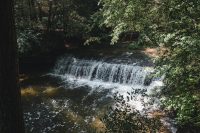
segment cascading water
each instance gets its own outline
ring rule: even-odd
[[[149,79],[149,75],[154,72],[153,67],[145,66],[140,66],[138,62],[130,63],[127,64],[123,63],[117,63],[111,60],[108,61],[104,60],[99,61],[97,60],[93,60],[79,59],[71,56],[69,57],[64,57],[59,59],[55,67],[52,75],[60,78],[64,81],[64,85],[69,88],[73,89],[79,86],[88,86],[93,89],[91,89],[91,93],[98,90],[98,91],[109,90],[109,93],[106,94],[106,96],[113,96],[117,92],[122,95],[126,98],[128,95],[128,93],[138,90],[137,93],[134,94],[136,100],[128,102],[136,108],[136,109],[141,111],[144,109],[143,102],[155,101],[155,102],[147,107],[151,110],[156,109],[160,102],[155,98],[152,100],[149,96],[145,96],[140,92],[145,92],[145,94],[151,95],[160,89],[156,89],[163,85],[161,79]]]
[[[87,88],[91,89],[88,95],[92,95],[94,93],[98,93],[107,90],[105,95],[99,99],[95,99],[94,103],[97,101],[103,100],[109,97],[113,97],[117,93],[123,96],[125,101],[132,107],[142,113],[150,112],[159,109],[160,102],[156,95],[158,95],[163,85],[162,78],[150,78],[152,73],[155,71],[152,66],[140,65],[140,62],[134,62],[124,63],[124,61],[108,60],[104,59],[100,60],[81,59],[70,56],[65,56],[60,58],[57,63],[51,75],[55,77],[59,77],[63,82],[63,86],[66,88],[75,89],[80,87]],[[174,133],[176,132],[176,129],[171,122],[171,120],[169,121],[164,118],[162,121],[164,125],[165,125]],[[131,93],[134,97],[131,101],[129,97]],[[88,87],[82,87],[86,85]]]
[[[116,83],[130,85],[143,85],[146,75],[152,72],[152,68],[146,67],[147,68],[135,65],[137,64],[122,64],[108,63],[100,61],[88,60],[82,60],[71,57],[72,58],[62,59],[60,60],[55,68],[54,73],[55,74],[65,76],[69,78],[82,79],[86,79],[90,81],[94,80],[98,80],[104,82],[112,83]]]
[[[100,120],[107,110],[107,106],[111,106],[115,108],[121,106],[114,102],[113,98],[117,96],[123,97],[123,103],[124,101],[134,110],[138,110],[143,115],[150,114],[152,111],[159,110],[159,98],[156,98],[160,91],[163,85],[162,78],[152,78],[151,74],[155,71],[151,65],[147,64],[145,65],[146,61],[141,63],[139,60],[135,60],[129,57],[127,58],[122,56],[118,57],[112,57],[93,60],[84,58],[85,59],[76,58],[72,56],[66,55],[58,60],[52,72],[46,76],[38,77],[41,80],[48,80],[48,83],[41,87],[42,92],[37,91],[32,94],[37,94],[35,101],[33,100],[26,100],[32,102],[25,108],[24,117],[27,130],[31,133],[41,132],[46,133],[62,132],[63,133],[87,133],[94,132],[93,129],[101,131],[103,128],[104,123]],[[176,133],[176,128],[174,128],[170,118],[164,117],[160,120],[172,133]],[[35,90],[28,88],[27,92]],[[123,106],[119,109],[123,109]]]

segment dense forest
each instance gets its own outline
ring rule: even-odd
[[[0,85],[0,101],[0,132],[5,133],[11,133],[15,130],[6,130],[3,123],[9,125],[3,116],[1,111],[11,110],[2,103],[7,101],[3,95],[10,95],[9,91],[17,94],[11,97],[19,100],[19,95],[16,89],[12,91],[11,87],[18,88],[15,79],[18,75],[18,68],[7,74],[9,68],[4,68],[1,64],[7,64],[6,67],[17,64],[13,44],[17,43],[18,47],[19,70],[20,72],[19,77],[21,86],[22,104],[24,115],[25,130],[27,133],[52,132],[59,132],[63,133],[72,132],[81,132],[140,133],[157,132],[198,133],[200,130],[200,0],[103,0],[16,0],[8,6],[13,6],[14,13],[6,12],[15,18],[16,34],[14,24],[7,25],[7,30],[12,31],[12,35],[3,30],[2,33],[10,37],[1,37],[1,42],[9,43],[11,47],[0,46],[0,52],[5,54],[0,55]],[[136,90],[135,86],[149,89],[154,81],[162,81],[163,85],[160,88],[160,92],[151,96],[159,99],[159,109],[150,113],[155,114],[149,118],[149,113],[146,109],[147,114],[137,111],[137,106],[135,108],[130,105],[130,99],[142,89]],[[29,117],[42,113],[45,109],[51,109],[55,112],[58,111],[52,121],[55,121],[55,128],[49,126],[45,129],[37,129],[38,125],[33,123],[45,124],[44,120],[36,119],[31,123]],[[120,89],[114,93],[111,101],[105,98],[109,91],[109,87],[102,92],[98,91],[109,86],[108,82],[118,86],[111,88],[125,88],[127,86],[131,88],[131,93],[127,91],[126,95],[122,94]],[[173,121],[173,125],[177,130],[169,130],[169,126],[166,131],[161,119],[165,117]],[[91,124],[83,124],[82,119],[92,113],[96,115],[97,110],[92,110],[94,105],[98,110],[98,122],[96,116],[91,118]],[[65,94],[74,102],[72,106],[68,106],[65,112],[65,105],[61,106],[66,101]],[[75,82],[87,80],[90,85],[85,85],[85,83],[75,87]],[[101,101],[94,102],[97,98],[107,100],[106,105],[101,105]],[[52,109],[48,101],[52,100],[51,98],[58,99],[59,96],[60,100],[54,100]],[[154,56],[144,53],[149,49],[154,51]],[[20,117],[20,103],[18,101],[16,111]],[[90,91],[85,97],[85,91],[81,90],[89,87]],[[61,82],[56,78],[52,76],[63,75]],[[69,115],[71,121],[67,118],[68,122],[64,122],[63,117]],[[36,111],[32,101],[33,100],[40,109]],[[4,26],[8,23],[11,18],[5,18]],[[50,88],[50,83],[58,87],[55,89]],[[3,84],[9,80],[14,85]],[[28,78],[40,74],[40,78]],[[44,83],[48,84],[48,88],[44,91]],[[77,114],[81,116],[78,120],[74,120]],[[37,88],[30,88],[33,84],[37,84]],[[52,68],[55,68],[54,73],[49,74]],[[11,54],[4,53],[10,48]],[[104,85],[95,86],[100,81]],[[8,42],[2,40],[5,39],[14,39]],[[20,127],[12,126],[12,128],[24,128],[19,124]],[[8,92],[2,91],[8,86]],[[79,127],[74,127],[75,123],[79,123]],[[138,60],[145,62],[138,65]],[[25,111],[34,110],[32,114]],[[75,78],[71,85],[71,77]],[[75,109],[79,113],[72,113]],[[62,120],[62,127],[58,124]],[[148,94],[142,92],[144,97]],[[1,13],[4,9],[1,5]],[[48,113],[49,117],[54,114]],[[86,122],[90,123],[89,117]],[[11,78],[4,78],[5,75]],[[61,83],[66,83],[61,87]],[[41,108],[44,104],[46,108]],[[111,106],[109,110],[106,106]]]

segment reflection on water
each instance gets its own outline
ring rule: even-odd
[[[96,60],[92,60],[80,59],[73,57],[63,56],[65,57],[60,58],[57,63],[54,69],[53,73],[50,74],[51,76],[59,78],[63,81],[62,86],[72,89],[76,89],[78,87],[83,87],[90,88],[89,95],[94,93],[98,94],[99,92],[108,91],[105,95],[99,99],[94,100],[96,101],[105,99],[107,97],[113,97],[113,94],[118,93],[126,98],[129,96],[126,92],[131,93],[136,90],[142,90],[135,93],[134,96],[134,100],[128,102],[132,105],[132,106],[138,110],[142,111],[144,108],[143,104],[146,103],[153,98],[148,96],[156,92],[155,89],[163,86],[161,78],[157,79],[149,78],[154,71],[153,67],[145,66],[140,66],[138,62],[134,62],[126,64],[124,63],[116,63],[116,60],[109,60],[109,63],[103,59],[100,61]],[[159,104],[159,101],[153,97],[154,102],[147,108],[151,109],[156,109]],[[146,96],[144,96],[144,93],[140,93],[145,91]],[[144,83],[148,81],[148,84]]]
[[[99,117],[101,117],[105,111],[107,107],[101,102],[95,101],[95,99],[98,99],[104,95],[103,92],[96,95],[88,95],[88,91],[82,88],[76,88],[76,90],[67,90],[63,88],[54,88],[56,91],[50,93],[47,86],[46,90],[44,85],[38,92],[38,88],[33,88],[26,90],[26,88],[22,89],[22,96],[24,104],[24,115],[26,126],[27,132],[38,133],[61,133],[78,132],[76,133],[83,132],[92,132],[98,130],[103,130],[104,124],[101,122]],[[37,93],[31,93],[35,91]],[[44,91],[41,90],[44,89]],[[106,99],[111,100],[112,99]]]
[[[43,84],[28,86],[24,85],[22,89],[22,96],[24,104],[24,114],[26,125],[26,129],[28,133],[81,133],[104,132],[105,126],[100,119],[107,110],[107,106],[114,106],[113,99],[114,94],[118,93],[123,96],[126,101],[132,107],[143,113],[144,111],[151,112],[159,109],[160,101],[155,96],[160,93],[160,89],[163,85],[161,78],[149,78],[154,71],[153,67],[149,66],[140,65],[140,62],[130,62],[126,64],[122,59],[122,61],[114,59],[109,60],[105,59],[97,60],[81,59],[69,56],[65,56],[60,58],[54,68],[53,72],[43,76],[37,77],[32,80],[37,80]],[[129,99],[129,94],[133,95],[133,99]]]

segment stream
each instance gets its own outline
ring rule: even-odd
[[[151,74],[155,73],[153,62],[148,58],[145,58],[139,54],[130,53],[126,52],[118,57],[107,56],[103,57],[85,57],[67,54],[57,59],[55,65],[51,71],[36,78],[39,82],[48,81],[48,84],[42,85],[41,84],[38,90],[38,86],[23,87],[25,100],[24,105],[24,114],[26,126],[26,132],[35,133],[81,133],[104,132],[104,123],[100,120],[108,110],[109,106],[115,107],[113,98],[117,93],[123,96],[125,101],[133,108],[139,111],[141,114],[148,113],[160,110],[160,102],[158,97],[163,86],[164,86],[162,80],[164,76],[152,78]],[[173,126],[173,122],[168,118],[162,118],[161,122],[165,125],[169,132],[175,133],[177,129]],[[129,98],[130,94],[132,94],[133,98]]]

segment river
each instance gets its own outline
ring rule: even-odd
[[[34,86],[33,84],[25,85],[22,89],[22,98],[24,102],[24,114],[26,126],[26,131],[32,133],[87,133],[104,131],[104,123],[100,120],[108,110],[108,107],[115,107],[115,102],[113,99],[116,94],[121,94],[128,105],[132,106],[130,107],[137,110],[142,114],[160,111],[160,101],[158,97],[163,86],[162,76],[154,78],[153,79],[152,74],[156,73],[153,63],[150,58],[145,57],[142,53],[138,53],[125,52],[117,56],[84,56],[69,54],[64,55],[58,58],[54,66],[46,73],[40,74],[35,77],[36,83]],[[168,132],[175,132],[177,130],[173,127],[168,119],[163,117],[162,120]],[[129,98],[130,94],[132,98]]]

